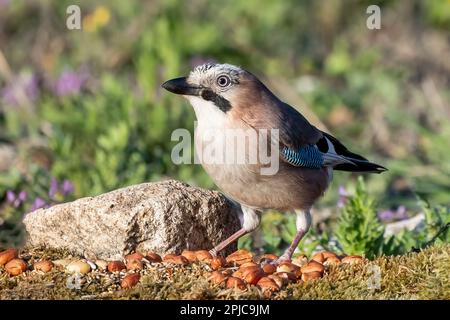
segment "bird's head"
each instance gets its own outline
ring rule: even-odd
[[[204,106],[213,107],[222,112],[227,113],[234,109],[241,109],[254,103],[261,98],[261,92],[265,92],[269,90],[251,73],[236,66],[228,64],[212,64],[208,63],[197,67],[191,71],[188,77],[182,77],[170,80],[165,82],[162,87],[171,92],[177,94],[182,95],[188,99],[194,107],[197,114],[203,111],[199,109],[211,109]]]

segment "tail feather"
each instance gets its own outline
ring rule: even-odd
[[[346,160],[347,161],[341,161],[341,163],[336,162],[330,166],[332,166],[334,170],[357,172],[379,173],[383,172],[387,170],[385,167],[369,161],[365,158],[348,150],[343,144],[334,137],[327,133],[323,132],[324,137],[324,141],[322,141],[317,144],[319,149],[322,149],[322,152],[326,152],[327,155],[334,155]]]
[[[354,172],[381,173],[388,170],[387,169],[387,168],[372,162],[359,160],[355,159],[350,159],[353,164],[348,163],[340,164],[337,165],[333,167],[333,170],[345,171]]]

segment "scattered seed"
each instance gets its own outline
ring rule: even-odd
[[[125,255],[125,260],[128,264],[129,261],[135,260],[140,261],[145,257],[140,253],[137,252],[126,256]]]
[[[288,272],[278,272],[273,275],[275,275],[280,277],[287,283],[288,283],[296,281],[297,278],[295,274]]]
[[[121,261],[112,261],[108,263],[107,268],[109,272],[117,272],[126,269],[126,265]]]
[[[226,264],[226,262],[225,258],[221,257],[215,257],[210,261],[210,265],[213,270],[217,270],[224,267]]]
[[[183,256],[191,263],[193,263],[197,261],[196,254],[194,251],[188,250],[182,250],[184,251],[180,254]]]
[[[310,262],[302,267],[301,270],[302,273],[317,272],[321,273],[321,275],[324,271],[324,266],[320,263],[316,261],[312,260]]]
[[[168,254],[163,258],[163,262],[170,263],[170,264],[185,265],[189,264],[189,260],[183,256],[177,256],[172,254]]]
[[[129,274],[125,276],[125,277],[121,282],[120,286],[124,289],[128,289],[133,287],[138,283],[140,279],[140,275],[138,274]]]
[[[254,285],[256,285],[259,280],[265,275],[264,271],[258,266],[252,266],[241,269],[242,275],[242,279],[246,281],[248,283]]]
[[[34,264],[34,269],[38,271],[41,271],[46,273],[51,271],[53,267],[54,266],[52,262],[47,260],[42,260],[35,263]]]
[[[11,260],[5,265],[5,269],[11,276],[15,276],[19,275],[27,270],[27,265],[25,261],[22,259],[16,258]]]
[[[130,259],[129,261],[128,259],[126,266],[127,270],[131,270],[129,271],[136,270],[142,270],[143,268],[143,263],[139,260],[134,260]]]
[[[226,281],[226,287],[228,288],[232,288],[236,289],[245,290],[246,288],[246,284],[242,279],[233,277],[229,277]]]
[[[357,264],[363,262],[363,258],[361,256],[357,256],[355,255],[353,256],[348,256],[342,259],[341,261],[342,263],[353,264]]]
[[[267,274],[274,274],[272,273],[276,272],[277,268],[272,264],[268,263],[264,265],[263,268],[262,268],[265,273],[265,274],[269,275]]]
[[[242,264],[238,267],[242,269],[243,268],[251,267],[260,266],[257,263],[253,262],[246,262]]]
[[[326,260],[330,258],[338,258],[336,254],[332,252],[326,251],[322,252],[322,253],[325,259]]]
[[[274,254],[267,253],[263,255],[262,255],[261,259],[262,258],[274,261],[278,259],[279,258],[278,256]]]
[[[148,252],[145,258],[151,263],[157,263],[162,261],[161,256],[156,253],[154,253],[150,252],[149,254]]]
[[[203,262],[209,262],[213,257],[210,253],[209,251],[205,250],[199,250],[195,252],[195,256],[198,261]]]
[[[287,272],[297,274],[299,271],[300,269],[301,268],[296,265],[292,263],[288,262],[281,262],[276,269],[277,272]]]
[[[1,252],[0,253],[0,266],[4,266],[5,265],[12,260],[16,258],[18,258],[18,251],[14,249],[8,249]]]
[[[335,257],[331,256],[327,258],[323,264],[326,266],[331,265],[336,265],[341,263],[340,259],[336,256]]]
[[[78,273],[85,274],[90,272],[92,270],[91,269],[90,265],[86,262],[82,260],[77,260],[70,263],[66,266],[66,270],[71,273]]]
[[[64,268],[70,264],[70,263],[74,261],[73,259],[67,258],[65,259],[60,259],[52,261],[55,266]]]
[[[273,292],[279,291],[280,287],[274,280],[268,277],[262,277],[257,283],[258,287],[260,287],[263,291],[267,290]]]
[[[292,260],[292,263],[300,267],[301,267],[307,264],[308,262],[308,260],[306,256],[304,255],[300,255],[296,257]]]
[[[312,280],[319,279],[321,278],[321,274],[320,272],[312,271],[314,272],[303,273],[302,276],[302,280],[304,281],[308,281]]]
[[[226,281],[227,279],[227,277],[222,273],[218,271],[214,271],[210,273],[207,279],[215,284],[220,284]]]
[[[314,256],[310,259],[316,261],[322,264],[325,260],[325,258],[322,252],[319,252],[314,255],[312,255]]]
[[[231,265],[235,264],[239,265],[243,264],[247,262],[251,262],[253,257],[251,253],[248,251],[244,249],[240,249],[226,257],[226,259],[227,263]]]
[[[268,278],[272,279],[277,285],[280,288],[288,284],[288,280],[286,278],[279,276],[281,275],[271,274],[273,275],[269,275]]]

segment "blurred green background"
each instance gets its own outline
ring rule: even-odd
[[[212,182],[199,165],[173,165],[170,156],[175,142],[170,141],[171,132],[178,127],[193,130],[194,114],[187,102],[162,90],[159,84],[170,78],[186,74],[195,66],[208,60],[239,65],[259,76],[279,96],[298,108],[311,122],[339,138],[353,150],[390,169],[385,174],[366,176],[366,189],[376,199],[378,214],[390,209],[392,221],[401,208],[403,220],[421,211],[417,201],[417,195],[432,204],[448,206],[450,202],[450,0],[416,1],[277,1],[263,0],[233,1],[118,1],[26,1],[0,0],[0,245],[18,244],[22,238],[21,221],[23,214],[36,208],[89,195],[94,195],[131,184],[173,178],[207,188],[215,188]],[[293,226],[293,219],[272,212],[265,216],[259,236],[245,238],[240,245],[280,250],[288,243],[281,234]],[[325,212],[319,231],[328,229],[340,212],[335,203],[355,188],[356,175],[335,172],[333,185],[316,208],[317,216]],[[66,8],[75,3],[81,8],[82,30],[68,30]],[[366,9],[371,3],[381,6],[381,30],[368,30]]]

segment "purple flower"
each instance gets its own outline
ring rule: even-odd
[[[43,199],[38,197],[39,198],[36,198],[31,208],[31,212],[32,212],[38,209],[43,208],[46,204],[46,203]]]
[[[26,201],[27,195],[26,191],[22,191],[17,195],[12,191],[7,191],[6,198],[7,198],[7,202],[15,208],[17,208],[23,203]]]
[[[6,195],[7,199],[7,201],[9,204],[13,204],[16,198],[16,196],[14,192],[9,190],[8,190]]]
[[[50,186],[48,194],[50,198],[54,198],[54,196],[58,193],[59,189],[58,182],[56,178],[54,177],[51,178]]]
[[[386,221],[393,220],[395,213],[394,211],[390,210],[385,210],[378,213],[378,218],[382,221]]]
[[[338,192],[339,196],[346,197],[350,196],[349,195],[347,191],[344,186],[339,186]]]
[[[71,181],[70,181],[66,179],[63,182],[62,188],[62,192],[64,196],[68,195],[74,192],[74,187]]]
[[[339,186],[339,188],[338,192],[339,198],[337,203],[337,207],[339,208],[343,208],[345,206],[347,199],[347,198],[349,195],[347,191],[344,186]]]
[[[56,95],[61,97],[73,94],[79,93],[85,85],[89,77],[88,73],[86,69],[82,69],[77,72],[69,70],[64,70],[56,82],[54,90]]]
[[[10,2],[10,0],[0,0],[0,7],[5,7],[9,6]]]
[[[51,177],[50,185],[48,194],[51,199],[55,198],[56,194],[60,193],[64,196],[66,196],[74,192],[74,187],[71,181],[67,179],[63,181],[62,185],[59,184],[57,179],[55,177]]]
[[[29,73],[23,73],[18,76],[8,85],[2,89],[1,94],[2,99],[5,104],[12,106],[19,106],[24,102],[24,98],[32,102],[38,98],[39,94],[39,83],[37,75]]]
[[[406,208],[402,205],[395,210],[392,209],[384,210],[378,213],[378,218],[382,221],[402,220],[408,218],[406,211]]]
[[[21,202],[25,202],[27,198],[27,192],[25,191],[21,191],[18,196],[18,198]]]

